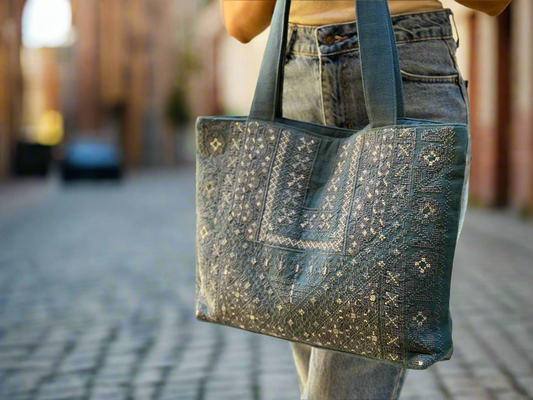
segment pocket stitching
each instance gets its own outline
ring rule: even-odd
[[[401,74],[403,78],[407,80],[428,83],[458,83],[459,77],[458,73],[450,75],[425,75],[413,74],[400,69]]]

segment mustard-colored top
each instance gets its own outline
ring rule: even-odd
[[[355,20],[355,4],[353,0],[349,1],[329,0],[303,0],[292,2],[290,11],[289,22],[304,25],[316,25],[316,26],[347,22]],[[405,13],[428,11],[444,8],[442,3],[437,0],[392,0],[388,2],[391,15]]]

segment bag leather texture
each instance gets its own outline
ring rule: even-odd
[[[405,117],[398,56],[386,0],[356,0],[357,24],[366,107],[370,122],[361,132],[287,119],[281,115],[284,62],[290,1],[278,0],[251,111],[249,117],[199,117],[196,126],[197,149],[196,160],[196,318],[201,321],[223,325],[376,360],[411,369],[425,369],[437,362],[449,359],[453,353],[452,322],[449,310],[450,284],[458,230],[468,144],[467,124],[448,124]]]

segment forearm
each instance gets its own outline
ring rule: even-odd
[[[224,23],[229,34],[245,44],[261,33],[270,25],[272,16],[276,1],[274,0],[219,0]]]
[[[483,12],[491,16],[497,16],[510,4],[511,0],[455,0],[456,2],[461,4],[469,8]]]

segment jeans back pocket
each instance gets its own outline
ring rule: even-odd
[[[403,85],[407,117],[432,120],[447,123],[467,123],[467,106],[461,90],[460,81],[460,76],[455,59],[455,43],[452,38],[443,37],[397,43]]]

